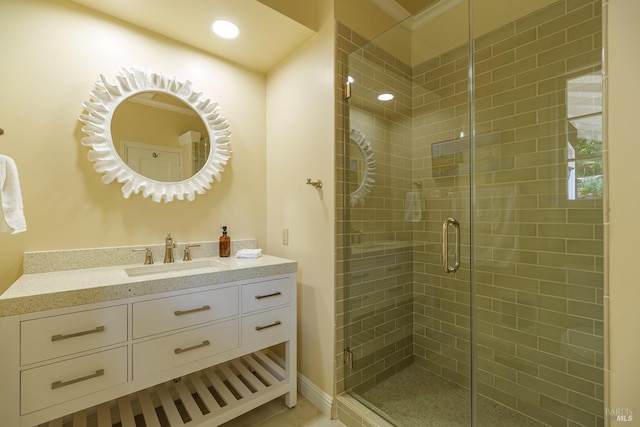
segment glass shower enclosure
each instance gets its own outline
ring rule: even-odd
[[[508,0],[441,0],[344,57],[343,77],[348,87],[344,103],[342,247],[343,283],[340,290],[343,345],[347,362],[342,380],[346,391],[395,425],[498,426],[596,426],[604,423],[603,263],[602,23],[600,2],[589,0],[515,2]],[[351,31],[342,25],[338,35]]]

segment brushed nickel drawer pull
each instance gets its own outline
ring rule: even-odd
[[[86,376],[64,382],[60,381],[53,382],[51,385],[51,389],[56,389],[60,388],[77,383],[94,378],[99,377],[104,375],[104,369],[98,369],[94,374],[90,374]]]
[[[99,326],[94,329],[80,332],[63,335],[64,334],[59,334],[51,336],[51,341],[53,342],[62,340],[91,334],[95,333],[102,332],[105,330],[105,326]]]
[[[182,311],[178,310],[173,312],[175,316],[179,316],[193,313],[202,311],[206,311],[210,309],[210,305],[208,305],[201,306],[203,307],[187,310]]]
[[[257,295],[256,294],[255,299],[262,299],[277,296],[281,295],[283,294],[279,291],[273,293],[264,295]]]
[[[281,325],[281,323],[280,321],[276,321],[272,324],[271,324],[263,326],[256,326],[255,329],[256,330],[258,331],[276,326]]]
[[[174,353],[177,354],[183,353],[192,350],[208,346],[210,343],[207,339],[200,344],[195,345],[191,347],[185,348],[178,348],[174,349]]]

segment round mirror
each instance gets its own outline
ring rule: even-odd
[[[353,128],[350,133],[350,140],[355,144],[355,148],[351,143],[349,148],[354,148],[347,153],[349,161],[347,179],[350,184],[355,188],[350,194],[350,205],[353,207],[359,205],[364,205],[364,198],[371,193],[375,180],[374,176],[375,172],[375,157],[370,143],[366,138],[362,131]]]
[[[221,174],[231,154],[229,125],[219,113],[219,106],[192,89],[192,82],[182,81],[143,69],[131,68],[122,70],[113,83],[109,83],[104,76],[100,75],[95,89],[91,91],[91,99],[83,104],[87,113],[79,116],[84,125],[82,129],[88,136],[82,139],[82,144],[91,148],[87,156],[94,164],[94,169],[103,175],[103,183],[110,183],[116,180],[123,184],[122,191],[126,199],[133,193],[140,193],[156,202],[177,200],[194,200],[196,194],[203,194],[214,180],[221,180]]]
[[[116,151],[125,164],[139,174],[151,179],[166,182],[175,182],[190,178],[202,169],[209,155],[209,140],[207,130],[203,122],[193,109],[177,97],[161,92],[143,92],[125,99],[114,111],[111,126],[111,135]]]

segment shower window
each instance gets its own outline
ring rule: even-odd
[[[569,79],[567,83],[567,122],[568,186],[568,196],[569,200],[602,198],[603,186],[602,133],[602,78],[599,72],[595,72]]]

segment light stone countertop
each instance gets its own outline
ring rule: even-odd
[[[199,267],[173,271],[162,271],[130,277],[125,270],[135,268],[157,268],[161,270],[166,266],[175,266],[160,263],[151,266],[133,265],[126,265],[24,274],[0,296],[0,317],[16,315],[46,310],[121,299],[138,296],[232,282],[237,281],[293,273],[297,271],[297,262],[272,256],[264,255],[256,259],[239,259],[233,256],[226,258],[212,257],[195,259],[189,262],[176,261],[175,267],[186,267],[190,262]]]

